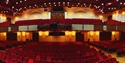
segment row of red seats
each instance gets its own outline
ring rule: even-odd
[[[93,45],[97,47],[102,49],[103,50],[107,51],[108,52],[116,52],[117,54],[117,56],[125,55],[125,44],[124,46],[125,42],[121,41],[115,41],[117,42],[113,41],[115,42],[109,41],[105,41],[101,42],[94,42],[90,44]]]
[[[8,63],[12,62],[13,63],[14,63],[15,60],[17,63],[24,63],[22,62],[27,63],[94,63],[102,61],[105,61],[110,59],[113,57],[108,57],[103,53],[101,51],[97,51],[93,48],[90,48],[89,45],[82,43],[65,43],[67,42],[63,43],[59,44],[61,43],[28,43],[24,45],[18,47],[18,46],[11,49],[8,49],[3,52],[0,53],[0,59],[5,62]],[[60,50],[67,51],[71,51],[69,52],[63,52]],[[113,61],[110,63],[114,63],[117,61]],[[42,50],[41,52],[39,52],[37,51]],[[45,52],[42,52],[44,51],[45,49]],[[55,52],[52,52],[53,50]],[[86,53],[84,54],[81,53]],[[51,49],[52,47],[52,51]],[[51,52],[49,52],[50,50]]]
[[[44,19],[46,20],[40,19],[37,19],[33,20],[25,20],[17,21],[16,20],[15,25],[19,26],[24,25],[36,25],[45,24],[49,24],[54,23],[54,20],[52,19]]]
[[[98,19],[62,19],[61,18],[60,23],[65,24],[102,24],[102,20]]]
[[[125,24],[125,23],[119,21],[113,20],[107,20],[106,23],[110,25],[121,25]]]
[[[5,21],[7,22],[0,23],[0,26],[8,26],[12,23],[9,21]]]
[[[23,44],[22,42],[9,41],[4,41],[0,42],[0,50],[3,50],[7,48],[11,48],[11,47]]]

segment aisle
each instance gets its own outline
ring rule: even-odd
[[[108,53],[104,51],[101,52],[103,52],[107,55],[112,55],[112,57],[118,59],[116,60],[120,62],[118,63],[125,63],[125,56],[119,57],[118,58],[116,53]],[[97,51],[99,50],[101,49],[99,49],[95,47],[94,47]],[[94,46],[89,46],[92,47]]]

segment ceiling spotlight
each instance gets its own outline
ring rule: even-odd
[[[60,4],[60,2],[57,3]]]
[[[69,2],[66,3],[69,4]]]
[[[55,4],[55,3],[56,2],[52,3]]]
[[[104,3],[101,4],[104,5]]]
[[[62,3],[65,4],[65,2]]]
[[[14,6],[11,7],[14,8]]]
[[[79,2],[78,5],[80,4]]]
[[[120,0],[115,0],[118,2]]]
[[[9,2],[9,0],[6,0],[6,4],[10,3]]]
[[[15,3],[18,4],[18,2]]]
[[[19,2],[22,3],[22,1]]]
[[[119,3],[122,5],[122,2]]]
[[[51,4],[50,1],[49,4]]]
[[[108,3],[108,5],[111,5],[113,3]]]

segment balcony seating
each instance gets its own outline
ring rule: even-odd
[[[46,20],[40,19],[36,19],[34,20],[26,20],[16,21],[15,24],[16,26],[27,25],[37,25],[46,24],[50,24],[54,22],[54,20],[52,19],[44,19]]]
[[[96,47],[100,48],[105,51],[111,53],[112,52],[116,52],[117,54],[117,56],[125,55],[125,44],[124,46],[125,43],[121,41],[116,42],[114,41],[115,42],[109,41],[104,41],[100,42],[94,42],[90,44]],[[109,57],[111,57],[110,55]]]
[[[65,24],[102,24],[102,20],[98,19],[62,19],[61,18],[60,23]]]
[[[5,21],[7,22],[0,23],[0,26],[8,26],[12,23],[9,21]]]
[[[109,25],[123,25],[124,23],[119,21],[113,20],[108,20],[105,22]]]

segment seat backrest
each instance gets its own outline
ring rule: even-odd
[[[34,59],[30,59],[29,58],[28,63],[34,63],[33,60]]]

